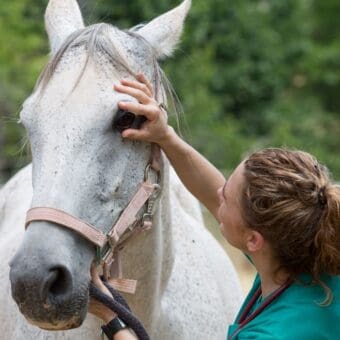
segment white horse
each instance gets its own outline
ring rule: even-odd
[[[144,170],[149,161],[151,150],[150,144],[122,140],[113,121],[118,110],[117,101],[135,99],[112,91],[112,85],[123,77],[130,77],[139,72],[145,73],[158,89],[157,99],[163,101],[164,87],[157,59],[170,55],[181,34],[183,23],[191,4],[190,0],[185,1],[175,9],[136,29],[124,32],[111,25],[101,24],[85,27],[77,2],[73,0],[50,0],[45,17],[51,48],[51,59],[34,92],[24,103],[20,118],[28,132],[32,151],[33,164],[23,169],[2,188],[0,195],[0,338],[12,340],[35,339],[100,339],[100,321],[87,313],[90,266],[95,256],[95,247],[79,235],[54,223],[34,221],[24,233],[25,212],[31,207],[41,206],[59,208],[90,223],[105,233],[130,200],[144,176]],[[242,298],[241,289],[232,264],[222,249],[204,227],[199,204],[182,185],[163,155],[162,182],[162,195],[156,213],[152,230],[141,233],[129,241],[123,251],[122,262],[125,277],[139,280],[136,295],[126,296],[131,307],[144,324],[152,339],[225,339],[228,324],[234,319]]]

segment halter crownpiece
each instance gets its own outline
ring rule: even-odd
[[[139,188],[129,203],[120,216],[117,222],[112,226],[106,235],[90,224],[61,210],[49,207],[34,207],[27,212],[25,225],[25,229],[29,228],[30,223],[36,221],[45,221],[52,222],[69,229],[79,234],[96,246],[97,260],[98,265],[102,266],[105,279],[110,281],[114,288],[121,291],[129,293],[135,293],[137,281],[132,280],[122,279],[122,273],[120,261],[120,253],[121,247],[132,235],[141,230],[149,230],[152,226],[152,222],[155,211],[155,207],[161,191],[160,180],[161,162],[160,150],[158,146],[152,145],[151,159],[145,170],[145,177]],[[152,183],[151,172],[155,172],[156,176],[156,182]],[[142,217],[140,215],[144,207]],[[125,236],[124,241],[120,240]]]

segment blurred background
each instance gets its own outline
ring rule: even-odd
[[[182,42],[172,59],[161,62],[182,102],[185,113],[184,137],[227,175],[250,151],[269,146],[284,146],[309,151],[329,167],[335,179],[340,179],[340,14],[340,0],[193,0],[193,6],[187,21]],[[17,123],[22,101],[29,95],[42,68],[48,59],[49,47],[42,19],[48,0],[1,0],[0,5],[0,186],[24,165],[30,162],[29,150],[25,147],[25,132]],[[107,22],[124,29],[149,20],[179,4],[179,0],[79,0],[86,23]],[[239,269],[249,274],[249,268],[238,253],[230,252]],[[209,227],[218,235],[218,228],[207,214]]]

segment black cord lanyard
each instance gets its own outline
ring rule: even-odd
[[[237,328],[227,339],[230,340],[240,332],[244,327],[246,325],[256,317],[269,305],[287,289],[291,285],[292,281],[290,280],[283,285],[279,288],[252,313],[249,315],[250,311],[251,311],[262,292],[261,286],[258,288],[245,308],[240,317],[238,321],[239,326]]]

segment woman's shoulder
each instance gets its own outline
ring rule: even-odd
[[[340,305],[338,302],[340,291],[340,277],[326,275],[322,278],[325,285],[330,289],[332,296],[328,303],[324,303],[327,297],[326,291],[318,284],[313,284],[307,275],[302,275],[298,281],[292,284],[290,288],[283,293],[281,298],[268,309],[268,316],[272,323],[268,327],[273,335],[277,336],[277,339],[333,339],[336,334],[340,334]]]
[[[318,285],[309,283],[306,276],[302,276],[300,280],[294,283],[278,298],[266,308],[239,333],[236,339],[281,339],[333,339],[336,334],[340,334],[340,304],[338,303],[340,295],[340,276],[324,277],[323,281],[332,291],[333,297],[332,301],[327,305],[323,306],[322,303],[326,298],[325,291]],[[257,279],[255,286],[259,284]]]
[[[257,317],[244,328],[235,339],[253,339],[264,340],[275,339],[279,340],[292,339],[306,340],[333,339],[337,339],[336,334],[340,334],[340,308],[333,302],[333,307],[329,306],[322,307],[315,302],[311,302],[302,299],[294,303],[288,300],[273,305]]]
[[[317,328],[315,327],[309,328],[309,325],[304,323],[304,319],[296,320],[295,324],[290,324],[288,328],[275,328],[269,325],[265,330],[263,327],[252,327],[246,328],[236,335],[232,340],[247,340],[251,339],[256,340],[290,340],[294,339],[303,340],[319,340],[321,339],[334,340],[338,339],[338,333],[339,329],[334,328],[326,330]]]
[[[327,296],[327,292],[329,292],[333,298],[330,301],[329,306],[336,307],[335,303],[333,305],[332,300],[334,303],[336,299],[340,297],[340,276],[323,275],[321,278],[322,286],[321,284],[313,283],[311,276],[307,274],[302,274],[304,275],[300,275],[299,279],[295,282],[292,285],[287,291],[285,295],[286,299],[292,298],[295,304],[296,302],[310,304],[312,301],[314,305],[318,306],[322,305],[325,300]]]
[[[335,276],[327,275],[322,277],[323,282],[331,289],[335,291],[334,292],[339,294],[340,292],[340,275]]]

